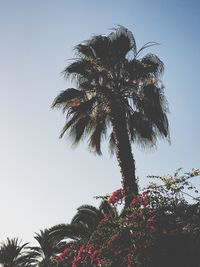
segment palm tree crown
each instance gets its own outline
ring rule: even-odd
[[[164,67],[160,59],[155,54],[148,54],[141,58],[140,56],[144,49],[148,47],[157,44],[152,42],[146,44],[139,50],[137,50],[135,39],[132,33],[121,25],[107,36],[97,35],[75,47],[76,57],[71,64],[66,67],[64,74],[76,81],[76,88],[69,88],[58,95],[54,100],[53,107],[62,108],[64,113],[66,113],[66,123],[61,133],[61,137],[67,132],[72,139],[72,143],[76,144],[82,139],[89,136],[89,148],[101,156],[101,141],[109,134],[109,141],[111,150],[116,153],[119,165],[121,169],[123,184],[126,196],[130,196],[130,194],[137,194],[138,190],[135,175],[135,164],[132,153],[131,146],[131,142],[136,142],[142,145],[143,147],[156,145],[157,137],[165,138],[169,137],[169,132],[167,114],[168,111],[167,102],[164,95],[164,88],[160,80]]]
[[[110,216],[115,217],[118,215],[116,210],[110,206],[110,204],[106,201],[102,201],[99,208],[97,208],[91,205],[83,205],[77,208],[77,212],[73,218],[72,219],[70,224],[59,224],[52,227],[48,229],[49,233],[49,235],[52,239],[57,241],[58,243],[61,242],[61,245],[64,239],[68,239],[76,241],[87,240],[98,226],[101,220],[103,220],[106,216]]]
[[[29,254],[28,252],[30,266],[48,267],[55,266],[54,261],[53,263],[53,258],[56,254],[60,252],[59,247],[59,243],[50,235],[50,231],[47,229],[43,230],[42,230],[38,233],[36,233],[34,237],[37,242],[38,242],[39,246],[37,246],[29,247]]]
[[[18,267],[25,266],[24,261],[25,263],[25,256],[26,254],[24,249],[27,245],[28,243],[23,244],[21,245],[19,240],[17,239],[19,238],[7,238],[7,240],[6,241],[1,243],[0,252],[0,263],[5,267]]]

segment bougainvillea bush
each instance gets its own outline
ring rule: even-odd
[[[63,252],[56,256],[56,262],[57,266],[62,267],[70,266],[75,267],[98,267],[102,266],[107,267],[164,267],[196,267],[200,266],[200,206],[199,201],[197,190],[190,183],[190,179],[200,174],[200,170],[194,170],[181,176],[178,170],[173,176],[152,176],[149,178],[158,179],[163,183],[161,184],[150,183],[138,196],[134,197],[128,209],[122,211],[120,215],[116,213],[105,214],[105,216],[100,222],[97,227],[87,240],[78,240],[67,243]],[[124,191],[120,188],[110,196],[105,197],[115,210],[120,205],[124,205]],[[194,188],[193,194],[188,192]],[[192,202],[188,199],[191,197]]]
[[[102,266],[106,267],[110,266],[117,267],[133,267],[137,266],[146,267],[178,267],[195,267],[200,266],[200,208],[198,197],[198,192],[190,183],[191,178],[200,174],[200,170],[193,170],[188,174],[180,175],[178,170],[173,176],[161,176],[163,177],[152,176],[149,178],[159,179],[163,184],[150,183],[138,196],[134,197],[128,209],[122,211],[120,215],[114,213],[106,214],[92,234],[87,240],[79,240],[68,243],[64,251],[56,257],[57,266],[62,267],[66,266],[79,267],[98,267]],[[124,201],[124,191],[121,188],[105,199],[116,209],[119,205],[123,205]],[[187,192],[194,189],[192,195]],[[190,196],[193,202],[189,201]]]

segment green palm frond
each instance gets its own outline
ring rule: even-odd
[[[50,236],[58,241],[69,238],[69,239],[78,240],[82,238],[84,238],[88,236],[88,229],[82,225],[80,225],[73,223],[75,224],[62,224],[56,225],[50,228],[49,227]]]
[[[93,53],[94,49],[93,51],[92,47],[87,44],[80,44],[76,46],[75,46],[74,50],[78,57],[79,57],[87,59],[88,58],[92,58],[96,56]],[[87,42],[88,41],[84,42],[87,43]]]
[[[150,53],[148,54],[141,59],[141,61],[144,65],[144,68],[146,68],[147,73],[153,74],[156,78],[163,74],[164,70],[164,66],[163,62],[155,55]]]
[[[85,132],[90,121],[90,116],[88,115],[84,115],[83,117],[79,117],[79,119],[75,121],[73,125],[70,128],[69,137],[70,135],[73,145],[74,145],[78,144],[81,139],[85,137]]]
[[[59,108],[63,106],[63,105],[67,107],[71,107],[73,104],[72,102],[74,101],[74,106],[75,104],[75,100],[80,101],[84,96],[84,92],[81,91],[73,88],[70,88],[66,90],[61,92],[55,99],[52,105],[52,107],[57,107]],[[65,110],[66,109],[62,110],[65,111]]]
[[[6,241],[1,243],[0,250],[0,263],[1,263],[6,266],[14,266],[14,265],[18,266],[19,262],[21,261],[23,256],[25,252],[25,250],[24,250],[28,244],[29,243],[19,244],[22,242],[17,238],[7,238]]]
[[[99,218],[95,216],[97,215],[91,214],[91,212],[86,210],[85,211],[81,211],[77,212],[77,213],[72,219],[71,224],[74,224],[83,225],[87,228],[93,231],[96,228],[97,224],[98,226]]]
[[[126,57],[127,54],[132,50],[134,54],[134,56],[136,56],[137,50],[136,42],[134,36],[131,31],[122,26],[117,27],[119,28],[114,28],[114,32],[110,33],[108,37],[110,39],[112,46],[112,50],[113,54],[116,54],[118,58],[122,57]]]
[[[144,52],[142,51],[150,47],[157,45],[159,45],[159,43],[155,42],[148,42],[142,46],[137,52],[135,58],[140,57],[141,53],[142,52]]]
[[[93,125],[93,131],[89,139],[89,146],[91,150],[92,151],[96,152],[99,156],[100,155],[102,154],[101,149],[102,138],[106,136],[107,128],[106,121],[98,117],[97,117],[95,121],[96,126],[94,127]]]
[[[78,211],[82,210],[86,210],[84,209],[89,210],[95,213],[99,213],[100,212],[99,209],[92,205],[84,204],[86,205],[82,205],[77,208]]]
[[[79,224],[83,226],[86,226],[89,231],[92,232],[93,232],[96,227],[97,227],[99,223],[105,216],[105,215],[109,215],[113,216],[117,214],[114,210],[114,214],[113,211],[113,209],[107,201],[102,201],[99,208],[97,208],[91,205],[84,205],[80,206],[77,210],[77,212],[73,218],[72,219],[71,224]]]
[[[109,140],[109,150],[111,155],[114,155],[116,151],[116,141],[114,132],[111,132]]]

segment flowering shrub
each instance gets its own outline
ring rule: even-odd
[[[113,216],[106,214],[92,234],[85,240],[79,240],[71,244],[56,258],[58,266],[87,267],[150,267],[196,267],[200,266],[200,258],[199,254],[200,240],[200,207],[198,198],[191,197],[197,202],[190,204],[185,200],[184,195],[190,196],[184,192],[185,187],[192,189],[196,189],[189,183],[189,179],[200,174],[200,170],[191,170],[193,171],[181,176],[176,172],[174,176],[165,176],[161,177],[155,176],[150,178],[159,178],[164,183],[160,185],[152,183],[130,202],[130,206],[126,211],[117,216]],[[124,189],[119,189],[106,199],[115,209],[117,205],[124,203]]]

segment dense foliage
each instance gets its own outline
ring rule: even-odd
[[[133,198],[128,209],[117,209],[120,205],[124,206],[124,189],[117,190],[110,195],[105,196],[99,208],[87,205],[79,207],[77,213],[72,220],[70,224],[62,224],[46,229],[35,236],[40,246],[36,247],[27,247],[27,244],[20,246],[17,240],[8,240],[1,245],[0,252],[0,262],[6,267],[21,267],[25,266],[56,267],[126,267],[196,267],[200,266],[200,198],[198,198],[198,192],[190,182],[193,177],[200,175],[200,170],[192,170],[191,172],[181,175],[178,170],[173,176],[151,176],[150,179],[158,179],[163,183],[150,183],[137,197]],[[9,252],[12,246],[12,251],[19,252],[13,256]],[[188,190],[194,190],[191,194]],[[192,197],[192,201],[188,201]]]
[[[190,195],[183,191],[184,188],[193,189],[193,186],[189,183],[189,179],[200,174],[199,170],[193,170],[192,172],[181,176],[176,172],[174,176],[169,176],[159,177],[155,176],[150,178],[158,178],[165,183],[160,185],[152,183],[139,195],[132,200],[130,208],[117,217],[107,215],[99,224],[97,228],[85,242],[69,243],[61,254],[57,258],[60,267],[69,266],[76,267],[103,266],[122,267],[126,266],[131,267],[139,266],[144,267],[158,267],[162,266],[181,267],[195,267],[200,266],[200,256],[199,252],[200,244],[200,206],[199,199],[193,197],[194,203],[190,205],[186,200],[183,194]],[[121,189],[113,193],[107,200],[115,207],[123,202],[125,192]]]

